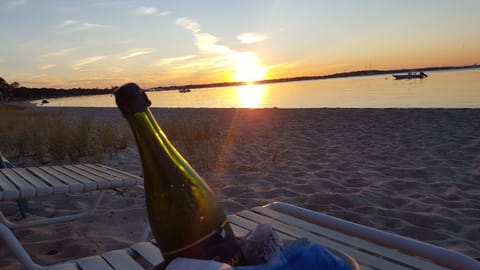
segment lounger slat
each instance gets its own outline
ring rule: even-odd
[[[360,270],[382,270],[377,268],[372,268],[368,266],[362,265],[360,265]]]
[[[30,173],[35,175],[37,177],[42,181],[49,184],[53,189],[53,193],[56,194],[67,193],[69,190],[69,186],[64,183],[60,181],[53,176],[48,174],[40,169],[35,167],[28,167],[30,168],[26,168]]]
[[[20,192],[15,185],[13,185],[7,177],[3,175],[2,171],[0,169],[0,198],[3,200],[12,200],[19,199],[20,197]]]
[[[92,257],[81,258],[83,259],[76,260],[77,264],[79,265],[81,269],[90,270],[114,270],[102,257],[98,256],[90,256]]]
[[[380,269],[401,270],[411,269],[383,259],[362,251],[327,238],[309,232],[297,227],[292,226],[268,217],[249,211],[240,211],[238,215],[259,223],[259,224],[268,222],[271,223],[274,229],[297,238],[305,237],[313,241],[321,244],[328,248],[332,248],[346,253],[353,257],[359,264],[369,266],[375,269],[375,267]]]
[[[160,251],[156,246],[151,243],[147,242],[142,242],[132,246],[131,248],[140,255],[148,262],[153,266],[160,264],[164,259],[163,258]]]
[[[258,224],[242,217],[235,215],[229,215],[227,218],[231,224],[241,228],[247,232],[247,233],[257,226]],[[286,240],[294,240],[295,238],[281,232],[278,231],[276,232],[281,239]]]
[[[117,171],[110,167],[104,165],[98,164],[93,164],[89,163],[87,164],[80,164],[83,166],[91,168],[95,170],[103,172],[106,174],[113,176],[117,178],[125,178],[125,175],[117,172]]]
[[[75,180],[69,177],[66,177],[66,175],[56,170],[55,170],[51,167],[43,166],[45,167],[39,167],[39,169],[53,176],[58,180],[66,184],[69,188],[69,192],[79,192],[86,191],[86,187],[84,183]]]
[[[111,182],[103,178],[96,175],[92,174],[89,172],[77,167],[73,165],[65,165],[67,166],[62,166],[64,169],[69,170],[74,173],[79,175],[96,183],[98,189],[106,189],[111,187]]]
[[[314,233],[325,236],[325,237],[334,239],[345,244],[353,246],[359,249],[367,250],[372,253],[382,254],[378,256],[388,257],[390,260],[422,269],[443,270],[447,270],[447,268],[442,267],[423,259],[400,252],[396,250],[384,247],[362,239],[323,227],[299,219],[264,207],[253,207],[252,211],[271,217],[287,224],[291,224]]]
[[[85,191],[90,191],[97,190],[97,183],[93,181],[75,173],[60,166],[51,166],[51,168],[62,174],[69,176],[72,179],[84,185]],[[68,179],[63,176],[63,179]]]
[[[54,265],[48,267],[47,270],[77,270],[79,269],[75,263],[63,263]]]
[[[233,215],[228,215],[227,218],[229,222],[241,227],[246,228],[250,231],[250,228],[252,228],[258,225],[258,223],[241,217],[235,214],[231,214]]]
[[[12,170],[22,177],[33,186],[35,187],[36,191],[36,196],[40,196],[52,194],[53,193],[53,189],[48,183],[44,182],[39,178],[29,172],[24,168],[13,168]]]
[[[140,178],[136,176],[133,176],[127,173],[119,173],[116,169],[99,164],[82,164],[82,165],[103,173],[110,175],[116,179],[121,179],[123,187],[124,186],[128,186],[137,184],[137,183]]]
[[[114,269],[119,270],[140,270],[145,269],[140,265],[130,256],[128,254],[125,250],[114,250],[116,251],[111,251],[104,254],[102,256]]]
[[[100,164],[96,164],[100,167],[104,167],[109,169],[107,170],[114,171],[120,174],[126,179],[131,179],[135,181],[135,184],[139,185],[143,185],[143,178],[140,177],[130,173],[119,170],[115,168],[110,167]]]
[[[235,236],[235,237],[239,238],[245,236],[249,231],[246,229],[242,227],[237,225],[234,223],[230,222],[230,225]]]
[[[109,182],[111,188],[120,187],[124,186],[123,185],[123,180],[120,178],[116,176],[99,170],[82,164],[77,164],[79,165],[73,165],[77,168],[96,176],[100,177],[105,180]]]
[[[34,186],[33,186],[28,182],[20,176],[17,174],[11,169],[1,169],[2,172],[11,182],[13,184],[17,187],[20,192],[20,198],[23,199],[34,197],[36,195],[36,191]]]

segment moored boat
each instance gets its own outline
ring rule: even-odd
[[[403,74],[395,74],[391,75],[396,78],[395,79],[399,80],[400,79],[415,79],[417,78],[422,79],[427,77],[429,76],[422,71],[420,72],[410,72]]]

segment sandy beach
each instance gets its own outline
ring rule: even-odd
[[[283,201],[347,220],[409,237],[461,252],[475,258],[480,258],[480,110],[474,109],[210,109],[153,109],[159,123],[175,121],[185,123],[187,127],[209,122],[208,133],[216,135],[216,139],[198,137],[198,148],[192,150],[165,130],[172,141],[214,189],[227,214],[275,201]],[[146,220],[143,190],[139,188],[109,190],[94,216],[79,221],[15,230],[15,234],[37,263],[49,264],[129,246],[139,238]],[[84,208],[90,194],[75,194],[30,202],[32,218],[36,215],[52,214]],[[100,163],[139,175],[143,172],[133,140],[129,147],[113,155],[106,155]],[[60,108],[68,118],[88,115],[93,118],[112,121],[119,125],[128,125],[117,109],[95,108],[84,109]],[[0,269],[20,269],[16,259],[2,247],[0,251]],[[13,218],[19,215],[15,204],[1,203],[0,207]],[[34,110],[59,110],[54,108],[30,108]]]

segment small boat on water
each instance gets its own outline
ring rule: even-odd
[[[191,90],[187,88],[183,88],[178,90],[180,93],[186,93],[191,92]]]
[[[394,74],[391,76],[396,77],[394,78],[398,80],[403,79],[415,79],[417,78],[422,79],[428,77],[427,73],[426,75],[423,71],[421,72],[410,72],[403,74]]]

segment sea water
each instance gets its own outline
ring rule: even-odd
[[[391,74],[381,75],[303,81],[234,87],[225,87],[194,89],[186,93],[181,93],[177,90],[148,92],[148,96],[152,102],[152,107],[181,108],[321,108],[480,108],[480,69],[464,69],[443,71],[427,72],[428,77],[424,79],[395,80]],[[40,106],[93,107],[115,107],[114,97],[110,94],[102,95],[49,99],[49,103]]]

